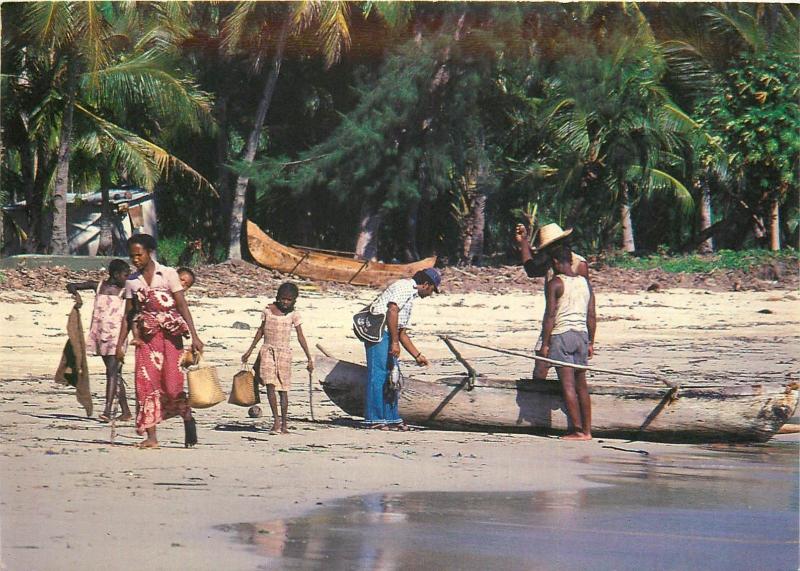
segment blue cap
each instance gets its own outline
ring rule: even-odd
[[[428,268],[422,271],[429,277],[434,286],[434,291],[439,294],[439,287],[441,283],[441,277],[440,273],[437,269],[433,268]]]

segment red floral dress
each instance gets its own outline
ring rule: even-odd
[[[191,418],[191,412],[184,387],[184,375],[179,364],[183,346],[183,336],[188,334],[188,326],[177,310],[172,293],[167,290],[144,287],[135,292],[138,303],[139,311],[136,321],[142,343],[136,349],[135,383],[136,387],[137,407],[136,429],[139,434],[144,434],[146,430],[173,416],[180,416],[185,419]]]

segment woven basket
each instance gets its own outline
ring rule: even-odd
[[[260,395],[255,382],[255,378],[253,373],[247,369],[243,369],[234,375],[232,387],[227,403],[239,406],[249,407],[260,403]]]
[[[216,367],[205,363],[202,354],[198,354],[197,365],[189,368],[187,372],[187,379],[189,394],[189,405],[194,408],[209,408],[225,400],[225,395],[221,388],[217,372]]]

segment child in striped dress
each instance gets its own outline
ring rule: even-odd
[[[290,343],[291,331],[293,327],[299,342],[307,358],[307,371],[313,371],[313,362],[302,329],[302,320],[299,313],[294,308],[299,292],[295,285],[287,282],[279,287],[275,302],[268,305],[262,314],[262,322],[249,349],[242,355],[242,362],[247,363],[253,350],[263,337],[264,341],[259,353],[259,374],[262,383],[266,384],[268,397],[274,420],[271,433],[288,434],[288,392],[291,387],[291,375],[292,353]],[[278,414],[276,391],[280,394],[281,415]]]

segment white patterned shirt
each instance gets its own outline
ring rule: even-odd
[[[125,287],[125,299],[132,299],[139,289],[148,288],[168,291],[172,293],[184,290],[176,270],[173,268],[159,264],[154,261],[155,268],[151,282],[149,286],[146,282],[141,271],[137,271],[129,275]]]
[[[407,328],[411,315],[414,299],[418,297],[416,282],[410,278],[396,281],[387,287],[370,306],[371,313],[383,313],[387,312],[389,303],[392,302],[396,304],[399,310],[398,321],[398,328],[403,329]]]

